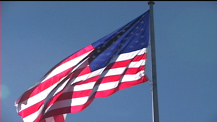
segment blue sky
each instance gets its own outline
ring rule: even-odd
[[[14,104],[15,100],[21,96],[25,91],[36,83],[49,69],[68,56],[82,48],[101,38],[132,20],[149,9],[148,1],[124,2],[107,1],[105,2],[99,1],[91,2],[93,1],[49,2],[2,1],[1,4],[1,93],[1,122],[23,122],[17,113]],[[206,1],[186,2],[188,1],[171,2],[165,1],[161,2],[157,1],[154,6],[154,18],[155,36],[158,88],[159,112],[160,122],[217,122],[217,57],[217,48],[217,2]],[[81,112],[68,114],[66,122],[152,122],[152,112],[150,82],[146,83],[122,90],[108,97],[95,99],[90,106]],[[148,59],[146,73],[151,79],[150,58]]]

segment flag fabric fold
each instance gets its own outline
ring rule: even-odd
[[[149,81],[145,73],[145,68],[147,56],[147,50],[149,43],[149,10],[144,13],[120,28],[76,52],[63,60],[46,73],[38,83],[27,90],[22,95],[15,103],[17,113],[20,115],[24,122],[65,122],[67,112],[68,113],[75,113],[83,110],[90,105],[95,98],[107,97],[122,89],[128,88]]]

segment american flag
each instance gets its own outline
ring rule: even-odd
[[[40,82],[27,90],[15,103],[18,114],[20,115],[24,122],[64,122],[67,113],[75,113],[84,110],[96,98],[107,97],[122,89],[134,86],[149,81],[145,73],[145,67],[147,56],[147,50],[149,43],[149,10],[144,13],[122,27],[95,42],[76,52],[63,60],[46,73]]]

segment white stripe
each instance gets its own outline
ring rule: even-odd
[[[89,52],[88,52],[84,54],[69,61],[59,66],[52,71],[42,82],[43,82],[52,77],[70,68],[74,66],[79,62],[91,52],[90,50]]]
[[[81,105],[85,104],[88,100],[89,97],[87,96],[88,97],[83,97],[70,99],[58,101],[53,104],[53,105],[48,107],[45,112],[60,108],[69,107],[71,107],[68,105],[74,106]]]
[[[52,89],[59,83],[57,83],[53,85],[41,92],[34,96],[29,98],[29,99],[26,100],[21,103],[20,102],[21,107],[19,111],[18,109],[19,112],[25,109],[29,109],[27,108],[30,107],[35,104],[45,99],[50,92],[51,90],[52,92]]]
[[[100,84],[97,90],[98,91],[102,91],[116,88],[118,86],[119,82],[120,81],[114,81],[116,82],[112,82],[104,83]]]
[[[141,60],[137,62],[132,62],[129,64],[129,68],[137,68],[143,65],[145,65],[146,61],[146,59],[142,60]]]
[[[92,96],[89,96],[85,97],[75,98],[64,100],[58,101],[53,104],[53,106],[51,106],[47,109],[46,110],[46,111],[50,111],[56,109],[64,107],[69,107],[69,105],[73,106],[80,105],[84,105],[87,101],[89,97],[90,97]],[[119,82],[120,81],[113,81],[115,82],[103,83],[95,87],[99,87],[96,89],[94,90],[101,91],[103,91],[116,88],[118,86]],[[144,76],[144,71],[142,71],[134,75],[126,75],[126,77],[120,82],[128,82],[132,81],[137,80]],[[76,87],[80,87],[75,89],[77,90],[75,91],[80,91],[82,92],[83,90],[92,89],[94,83],[86,83],[88,84],[83,84]],[[93,91],[95,92],[97,91]]]
[[[144,72],[143,74],[141,74],[143,71],[140,72],[134,75],[125,75],[123,76],[127,78],[124,78],[120,81],[111,82],[105,83],[100,84],[98,90],[96,91],[102,91],[116,88],[118,86],[119,82],[128,82],[132,81],[137,80],[144,76]]]
[[[95,83],[96,82],[91,82],[89,83],[84,84],[80,85],[77,85],[75,86],[73,91],[81,91],[85,90],[92,89]]]
[[[139,55],[144,54],[142,53],[146,52],[146,48],[141,49],[143,50],[139,50],[132,52],[119,55],[118,58],[119,59],[114,59],[116,58],[112,59],[115,60],[113,61],[118,60],[115,62],[127,60],[134,58],[136,54]],[[87,79],[98,75],[101,74],[105,67],[103,68],[102,68],[88,74],[83,75],[75,78],[76,79],[72,79],[73,82],[71,84],[75,83],[79,81],[85,80]],[[110,73],[112,72],[121,72],[117,74],[119,74],[122,72],[120,71],[124,69],[120,69],[117,71],[117,69],[109,69],[112,70],[107,73],[109,74],[105,76],[109,76],[110,74],[108,73],[114,74],[116,73]],[[121,60],[119,58],[124,58]],[[129,55],[131,56],[128,56]]]
[[[21,103],[20,103],[21,105],[21,109],[17,111],[21,111],[41,101],[45,99],[50,92],[51,91],[52,91],[55,86],[56,88],[56,86],[60,81],[56,83],[46,89],[43,89],[45,90],[32,97]],[[79,62],[79,60],[80,60],[84,57],[90,53],[91,52],[88,52],[81,56],[81,58],[78,57],[77,59],[74,59],[63,64],[58,67],[51,72],[42,82],[43,82],[49,78],[55,75],[59,72],[59,73],[61,72],[68,67],[69,68],[68,64],[69,66],[71,63],[71,66],[74,65],[75,62]],[[26,103],[27,101],[27,104],[22,104],[22,103]],[[59,70],[61,71],[58,71]]]
[[[33,122],[40,114],[44,106],[43,104],[41,107],[40,105],[40,109],[36,112],[32,113],[34,114],[29,115],[24,118],[23,119],[24,122]]]
[[[27,116],[24,118],[23,119],[24,122],[32,122],[41,114],[41,110],[42,110],[44,105],[42,105],[38,111],[39,112],[36,112],[28,116]],[[55,117],[49,117],[44,120],[47,122],[56,122],[54,118]],[[65,119],[67,114],[63,114],[63,117],[65,121]]]
[[[27,108],[45,99],[48,95],[53,89],[54,88],[55,88],[58,83],[56,83],[54,84],[48,88],[46,89],[43,90],[45,91],[42,91],[36,95],[31,97],[25,101],[24,100],[21,104],[20,102],[21,107],[19,111],[18,109],[19,112],[25,109],[29,109]],[[96,71],[89,74],[83,75],[74,79],[76,80],[72,82],[74,82],[81,81],[86,79],[90,77],[94,77],[94,76],[98,75],[98,73],[102,72],[103,68],[101,69],[100,69]],[[26,103],[28,104],[25,104]]]
[[[142,48],[144,49],[134,51],[132,52],[121,54],[116,58],[118,59],[114,58],[113,58],[111,62],[117,62],[131,59],[134,57],[136,56],[134,55],[141,55],[147,52],[147,48]]]
[[[125,75],[122,80],[121,82],[126,82],[139,79],[140,78],[143,76],[144,76],[144,71],[142,71],[134,75]],[[119,81],[114,81],[116,82],[112,82],[100,84],[99,89],[98,87],[98,91],[101,91],[115,88],[116,86],[117,88],[118,82]],[[92,82],[90,83],[84,84],[75,86],[74,92],[75,91],[81,91],[91,89],[93,89],[93,87],[95,83],[96,82]],[[28,102],[30,103],[26,105],[22,104],[21,111],[26,108],[30,107],[31,105],[35,105],[33,104],[37,102],[33,101],[40,98],[41,97],[37,98],[32,98],[34,97],[30,98]],[[83,104],[82,100],[85,98],[82,98],[81,100],[77,98],[75,98],[76,100],[72,102],[74,102],[72,106],[77,105],[81,105]],[[40,95],[42,93],[41,91]],[[80,102],[82,103],[79,103]]]
[[[88,78],[87,76],[85,80],[89,79],[90,78],[94,77],[102,73],[105,68],[106,67],[99,69],[90,73],[88,76]]]
[[[48,122],[55,122],[54,117],[48,117],[50,118],[45,118],[45,121]]]
[[[100,69],[85,75],[77,77],[73,83],[78,81],[82,81],[87,79],[98,75],[101,74],[101,73],[104,68]],[[94,81],[90,83],[80,85],[76,85],[74,88],[74,91],[80,91],[85,90],[92,89],[92,87],[93,87],[95,83],[92,83],[94,82],[96,81]],[[126,68],[126,67],[122,68],[109,69],[105,76],[109,76],[122,74],[123,72]],[[141,60],[136,62],[132,62],[129,64],[129,68],[137,68],[141,66],[141,65],[145,65],[145,61],[147,60]]]
[[[71,103],[71,99],[67,100],[65,100],[59,101],[54,103],[54,106],[50,106],[46,109],[46,113],[49,109],[49,111],[55,109],[64,107],[68,107],[69,104],[71,104],[71,106],[81,105],[85,104],[90,96],[86,96],[88,97],[73,98]],[[97,91],[102,91],[116,88],[117,87],[119,83],[119,81],[113,81],[115,82],[103,83],[98,86],[100,87],[96,86],[97,87],[98,87]],[[128,82],[132,81],[137,80],[144,76],[144,71],[142,71],[134,75],[125,75],[123,79],[120,82]],[[82,92],[84,90],[93,89],[94,83],[96,82],[92,82],[90,83],[84,84],[75,86],[74,92],[75,91],[80,91]],[[50,108],[51,107],[53,108]]]
[[[144,49],[139,50],[139,53],[136,55],[141,55],[147,53],[147,48],[142,48]]]
[[[95,81],[93,81],[93,82],[80,85],[76,85],[74,88],[74,91],[81,91],[85,90],[92,89],[95,83]],[[125,82],[139,79],[140,78],[145,75],[141,74],[143,75],[140,74],[145,72],[143,71],[140,72],[134,75],[125,75],[123,81],[121,82]],[[109,89],[114,88],[116,87],[111,87],[111,88],[108,86],[112,86],[110,85],[109,84],[114,82],[109,82],[108,85],[107,84],[107,83],[100,84],[103,86],[100,86],[100,89],[104,90],[108,90],[105,88],[104,87],[104,86],[109,88]],[[111,75],[107,75],[105,76],[118,75],[123,74],[120,72],[116,72],[116,73],[111,74],[113,73],[109,74]],[[119,69],[121,68],[117,68],[115,69]],[[115,86],[115,85],[111,85],[113,86]],[[138,65],[137,67],[139,67]]]
[[[66,115],[68,114],[63,114],[64,120],[66,119]]]
[[[45,90],[34,96],[28,99],[28,100],[26,105],[22,104],[21,105],[21,111],[37,103],[46,98],[46,97],[51,90],[55,87],[57,83],[56,83]],[[118,61],[127,60],[134,57],[136,55],[134,54],[139,54],[146,51],[146,47],[145,49],[125,54],[121,54],[118,58]],[[98,75],[105,69],[103,68],[96,71],[89,74],[88,74],[75,78],[73,82],[76,82],[93,77]],[[123,81],[124,82],[130,81],[133,80],[137,80],[134,78],[138,78],[143,76],[144,74],[139,73],[138,75],[137,73],[137,77],[132,78],[133,75],[125,75]],[[110,70],[106,76],[107,76],[113,75],[118,74],[122,73],[117,71],[119,70],[123,71],[123,68],[118,68],[116,69],[112,69],[111,72]],[[113,87],[103,87],[107,85],[105,85],[101,84],[99,87],[100,90],[103,90],[115,88],[116,84],[115,81],[113,84],[111,83],[108,84]],[[84,87],[82,88],[81,89],[82,85],[76,87],[76,90],[92,89],[93,85],[93,84],[89,83],[91,84],[83,84],[87,86]],[[82,103],[82,102],[83,97],[81,100],[75,100],[75,105],[78,104],[78,105]],[[66,64],[68,65],[63,65],[63,67],[58,69],[62,72],[62,68],[63,69],[67,67],[68,67],[69,63]],[[50,76],[49,74],[49,77],[54,76],[55,72],[56,74],[57,72],[56,70],[53,74],[52,72]],[[114,72],[112,74],[112,70],[116,72]],[[38,113],[36,112],[31,115]],[[129,55],[130,53],[130,56],[126,56]],[[46,79],[48,79],[47,77]],[[123,60],[120,60],[121,59]],[[85,100],[83,101],[84,102]]]
[[[106,76],[110,76],[114,75],[121,74],[124,72],[127,67],[122,67],[120,68],[110,69],[106,72],[104,73],[106,73],[105,75],[106,78]],[[104,75],[102,75],[103,76],[104,78]]]
[[[58,90],[55,90],[55,92],[52,96],[56,95],[56,94],[62,90],[63,90],[63,89],[69,80],[68,78],[65,82],[64,80],[64,83],[60,86],[56,89]],[[63,80],[65,78],[64,76]],[[47,99],[47,98],[46,97],[46,99]]]
[[[45,91],[42,91],[36,95],[31,97],[28,99],[19,104],[21,106],[20,109],[17,109],[18,113],[19,112],[37,103],[45,99],[49,94],[56,86],[58,83],[58,82],[54,84],[46,89],[43,90]],[[64,85],[65,84],[67,83],[67,81],[63,83],[63,86],[58,88],[56,92],[59,92]],[[60,81],[65,78],[64,76]],[[18,104],[15,105],[18,106]]]
[[[21,104],[21,108],[20,112],[21,111],[37,103],[46,98],[50,91],[52,91],[52,89],[58,84],[56,83],[45,90],[34,96],[28,99],[28,103],[30,103],[25,105],[23,104]],[[88,78],[90,78],[96,76],[103,71],[104,68],[97,70],[89,74],[84,75],[77,77],[74,79],[73,78],[73,83],[80,81],[85,80]],[[110,69],[111,71],[110,70],[106,76],[114,75],[119,74],[119,71],[117,70],[122,70],[123,73],[123,69],[119,68],[120,69]],[[126,54],[122,54],[122,55],[118,56],[123,58],[122,56],[126,57]],[[133,54],[131,53],[133,55],[139,51],[134,51],[134,54]],[[112,71],[116,71],[117,72],[112,72]],[[24,103],[26,101],[22,102]],[[142,52],[141,50],[140,52]],[[133,58],[132,56],[131,58]]]
[[[126,67],[122,68],[109,69],[108,72],[107,71],[105,77],[107,76],[118,75],[122,74],[126,68]],[[91,83],[93,82],[85,84],[80,85],[76,85],[74,88],[74,92],[75,91],[85,90],[92,89],[92,85],[93,87],[95,83]],[[99,75],[99,71],[100,72],[103,70],[102,69],[98,70],[95,72],[90,73],[90,74],[86,74],[84,77],[84,75],[79,77],[78,76],[76,81],[79,81],[86,80],[88,75],[89,76],[91,75],[91,77],[88,77],[89,78]],[[137,62],[131,62],[129,66],[129,68],[136,68],[142,65],[145,65],[145,60],[141,60]],[[86,78],[84,78],[85,76]]]
[[[83,81],[90,78],[98,75],[102,73],[101,72],[105,69],[104,68],[100,68],[102,69],[99,69],[88,74],[82,75],[75,78],[71,80],[72,83],[71,84],[81,81]]]
[[[132,75],[124,75],[121,82],[125,82],[137,80],[145,75],[145,74],[144,70],[141,71],[136,74]]]

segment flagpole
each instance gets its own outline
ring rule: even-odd
[[[151,62],[152,78],[151,84],[152,90],[152,108],[153,112],[152,110],[153,116],[153,122],[159,122],[159,118],[158,103],[157,85],[157,78],[156,67],[156,63],[155,46],[154,29],[154,24],[153,9],[153,5],[156,4],[152,1],[149,1],[148,4],[150,7],[150,28],[151,44]]]

